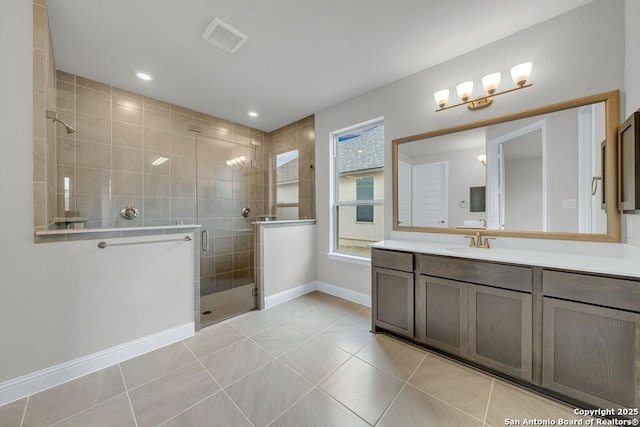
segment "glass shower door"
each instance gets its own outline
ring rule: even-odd
[[[258,305],[258,295],[254,278],[254,250],[253,227],[251,223],[259,214],[258,204],[255,198],[262,172],[257,166],[257,149],[251,145],[251,141],[246,145],[222,139],[210,137],[198,134],[196,138],[196,172],[197,221],[201,225],[200,270],[200,300],[201,326],[207,326],[242,313],[256,309]]]

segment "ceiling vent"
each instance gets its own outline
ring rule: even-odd
[[[230,53],[234,52],[247,40],[248,36],[218,18],[214,18],[203,33],[203,39],[220,48]]]

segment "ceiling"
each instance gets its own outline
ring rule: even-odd
[[[346,100],[450,59],[592,1],[584,0],[346,0],[48,0],[48,6],[56,63],[58,69],[266,131],[271,131]],[[232,55],[204,41],[201,35],[215,16],[248,35],[248,40]],[[140,69],[151,73],[155,79],[145,83],[134,76]],[[246,115],[250,109],[260,113],[255,119]]]

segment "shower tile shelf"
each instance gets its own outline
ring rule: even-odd
[[[171,234],[185,232],[195,232],[202,226],[198,225],[176,225],[170,226],[165,226],[130,227],[122,228],[83,229],[79,230],[67,229],[40,231],[36,231],[34,237],[35,243],[41,243],[58,242],[76,240],[87,240],[99,238],[132,237],[146,235],[154,235]]]

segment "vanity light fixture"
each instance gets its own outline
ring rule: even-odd
[[[247,157],[245,156],[240,156],[226,161],[226,165],[233,167],[242,167],[247,165]]]
[[[478,161],[485,167],[487,166],[487,164],[486,155],[482,154],[477,156]]]
[[[532,62],[526,62],[515,66],[511,70],[511,77],[517,87],[499,92],[496,92],[501,80],[501,72],[496,72],[488,74],[482,78],[482,85],[486,93],[476,98],[472,98],[473,86],[473,81],[466,81],[456,86],[456,91],[458,96],[462,102],[451,106],[447,106],[450,91],[447,89],[440,90],[434,93],[434,99],[439,108],[435,111],[437,112],[456,107],[466,105],[468,109],[472,111],[489,107],[493,102],[494,97],[500,95],[533,86],[531,83],[527,84],[532,68]]]

